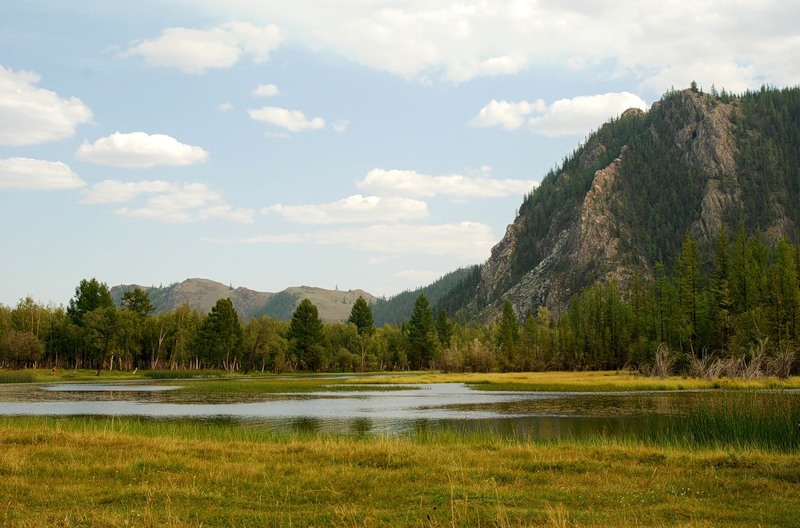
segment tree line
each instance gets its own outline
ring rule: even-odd
[[[222,369],[235,372],[360,371],[439,369],[447,371],[504,371],[614,369],[632,368],[647,371],[667,362],[673,371],[692,372],[720,364],[746,369],[755,364],[783,377],[795,371],[800,329],[800,248],[784,240],[771,247],[759,232],[747,237],[742,223],[731,238],[720,232],[713,258],[705,261],[694,239],[687,232],[679,255],[670,270],[659,263],[651,278],[634,277],[624,286],[612,281],[592,285],[575,296],[569,309],[559,315],[541,306],[534,313],[518,314],[512,302],[506,299],[501,317],[490,323],[461,323],[451,319],[443,308],[436,311],[423,293],[417,296],[409,321],[375,327],[371,306],[361,297],[355,302],[346,323],[321,322],[316,305],[303,299],[287,322],[263,315],[242,323],[230,299],[220,299],[207,315],[185,305],[166,313],[154,314],[147,292],[137,288],[124,294],[120,308],[114,305],[108,287],[94,279],[81,281],[67,307],[43,306],[26,297],[14,307],[0,306],[0,363],[4,368],[43,367],[112,369]]]

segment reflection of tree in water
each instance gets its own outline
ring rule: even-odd
[[[321,419],[313,417],[298,417],[291,420],[291,430],[296,432],[313,433],[321,432],[323,429],[323,422]]]
[[[350,422],[350,432],[359,435],[366,435],[371,433],[373,427],[371,419],[365,418],[356,418]]]

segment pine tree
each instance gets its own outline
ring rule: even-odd
[[[209,365],[220,366],[224,369],[230,371],[235,370],[241,358],[243,342],[243,330],[237,313],[230,298],[225,298],[217,301],[211,311],[203,321],[195,339],[195,350]]]
[[[364,296],[359,296],[353,306],[347,322],[354,324],[357,328],[359,335],[366,336],[372,335],[375,331],[372,310],[369,305],[363,297]]]
[[[95,278],[88,280],[81,280],[75,291],[75,295],[69,302],[67,313],[75,324],[79,326],[83,326],[83,318],[85,314],[102,307],[110,307],[114,306],[110,291],[105,283],[98,282]]]
[[[309,299],[303,299],[298,306],[293,315],[287,336],[290,343],[290,353],[299,369],[317,371],[324,367],[324,356],[325,352],[324,345],[325,341],[323,324],[319,317],[318,309]]]
[[[408,360],[412,369],[431,368],[438,356],[439,348],[438,338],[433,313],[427,298],[424,294],[420,294],[415,301],[413,312],[407,326],[408,332],[407,336]]]
[[[729,246],[727,236],[723,225],[718,237],[715,252],[714,270],[712,290],[714,298],[714,311],[713,318],[717,347],[723,351],[727,351],[729,347],[729,342],[734,329],[732,316],[733,302],[731,296],[730,285]]]
[[[701,269],[701,257],[697,244],[687,230],[685,234],[682,250],[678,257],[676,269],[680,293],[681,318],[685,333],[693,354],[698,354],[698,338],[699,320],[702,314],[702,301],[703,275]]]
[[[360,367],[362,371],[366,369],[366,360],[369,349],[371,345],[371,338],[375,333],[375,328],[373,318],[372,311],[363,296],[359,296],[354,304],[349,317],[348,322],[356,326],[359,338],[358,346],[360,359]]]
[[[448,316],[446,310],[442,309],[439,313],[439,315],[436,321],[436,325],[437,335],[440,343],[443,348],[448,348],[450,345],[453,332],[453,323]]]
[[[796,249],[785,240],[781,240],[776,247],[774,263],[769,267],[769,306],[772,317],[773,327],[773,334],[779,344],[797,339],[797,326],[798,312],[800,308],[800,292],[798,288],[798,279],[795,260]]]
[[[151,313],[154,309],[148,294],[146,291],[136,286],[133,290],[127,291],[123,294],[121,302],[123,309],[130,311],[142,317],[142,318]]]
[[[499,350],[501,363],[504,370],[510,370],[514,368],[516,351],[519,344],[520,336],[518,319],[512,303],[509,299],[504,302],[503,312],[497,329],[496,344]]]

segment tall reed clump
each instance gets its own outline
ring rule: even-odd
[[[33,373],[15,372],[0,372],[0,384],[23,383],[31,383],[36,381],[36,377]]]
[[[718,394],[700,393],[685,409],[666,415],[651,418],[646,435],[654,444],[696,448],[748,448],[782,452],[795,452],[800,449],[800,394],[793,391],[725,391]]]

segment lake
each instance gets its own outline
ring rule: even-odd
[[[349,393],[344,385],[336,385],[336,390],[307,393],[265,394],[198,394],[180,389],[192,381],[179,380],[165,384],[138,382],[103,383],[61,383],[0,385],[0,416],[132,416],[160,420],[232,421],[272,431],[291,431],[367,435],[395,435],[436,430],[487,432],[511,436],[547,439],[560,437],[633,433],[643,428],[652,416],[672,412],[697,393],[690,391],[603,393],[508,392],[476,390],[463,384],[453,383],[395,387],[391,390],[371,390],[371,386],[356,386]]]

